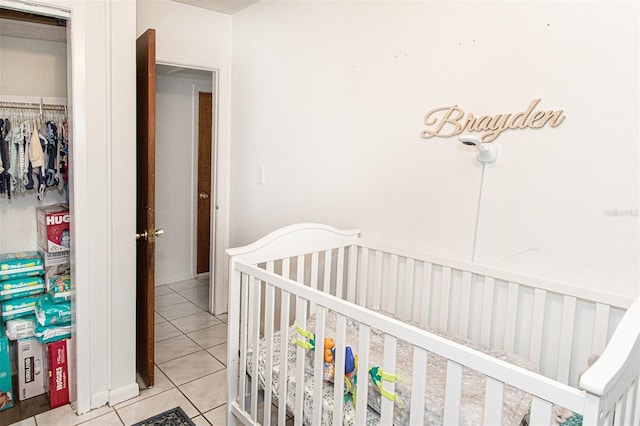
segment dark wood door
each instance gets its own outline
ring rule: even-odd
[[[209,272],[210,264],[210,228],[211,196],[211,171],[212,135],[212,93],[204,92],[199,92],[198,144],[198,179],[197,246],[197,274]]]
[[[148,386],[154,386],[154,293],[155,279],[154,273],[155,263],[155,96],[156,92],[155,57],[155,30],[149,29],[137,39],[137,184],[137,295],[136,299],[137,317],[137,371]]]

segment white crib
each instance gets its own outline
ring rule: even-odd
[[[485,425],[503,424],[503,399],[509,387],[530,395],[530,405],[526,419],[530,425],[551,425],[558,406],[583,416],[583,425],[640,425],[638,381],[640,373],[640,299],[633,300],[463,262],[399,250],[360,239],[358,230],[345,231],[319,224],[300,224],[282,228],[247,246],[228,250],[230,269],[228,341],[228,424],[271,424],[272,411],[277,412],[278,425],[290,421],[320,425],[328,414],[320,396],[305,402],[305,364],[300,360],[312,360],[313,396],[333,391],[332,419],[343,419],[345,407],[355,401],[353,425],[370,424],[372,392],[365,368],[373,349],[369,347],[375,329],[384,336],[383,371],[395,371],[398,342],[411,342],[414,367],[410,373],[413,385],[405,404],[411,425],[424,423],[428,356],[446,357],[446,385],[441,423],[447,425],[460,424],[463,368],[486,376],[482,420]],[[335,348],[347,346],[347,324],[357,324],[359,366],[355,400],[345,402],[343,388],[322,380],[323,351],[310,352],[298,346],[294,368],[284,355],[276,361],[277,353],[286,354],[292,337],[291,325],[294,321],[304,330],[308,317],[314,316],[316,342],[323,342],[329,310],[336,313]],[[428,327],[457,335],[478,344],[526,358],[537,372],[498,359],[424,330]],[[382,397],[375,422],[392,425],[398,404]],[[335,383],[343,383],[345,356],[338,350],[335,355]],[[586,361],[594,354],[600,358],[589,368]],[[296,402],[287,405],[287,394],[293,394]],[[394,392],[394,382],[384,383],[388,391]],[[264,414],[258,418],[258,405],[264,403]],[[290,380],[283,377],[289,369],[295,372]],[[264,370],[259,381],[259,363]]]

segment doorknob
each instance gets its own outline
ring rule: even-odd
[[[202,199],[208,199],[209,197],[207,193],[203,192],[202,191],[199,195],[199,198]]]
[[[142,233],[136,233],[136,240],[142,239],[145,240],[149,240],[153,241],[154,237],[162,237],[165,233],[164,229],[160,228],[155,230],[155,231],[151,236],[146,230]]]

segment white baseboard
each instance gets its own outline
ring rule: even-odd
[[[108,402],[110,406],[114,406],[129,399],[139,396],[139,386],[137,383],[133,383],[126,386],[113,390],[109,392],[109,400]]]

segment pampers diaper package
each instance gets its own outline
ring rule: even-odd
[[[13,393],[12,385],[11,368],[9,348],[9,341],[5,334],[4,325],[0,320],[0,411],[13,407],[15,401]]]
[[[31,296],[15,299],[11,299],[1,302],[2,321],[7,321],[13,319],[35,314],[35,306],[37,301],[41,296],[37,295],[35,296]]]
[[[30,277],[18,278],[0,282],[0,301],[19,298],[32,295],[43,293],[45,288],[45,283],[42,277]]]
[[[4,281],[17,278],[39,276],[44,273],[44,269],[42,259],[37,251],[27,251],[25,252],[5,253],[0,255],[0,281]]]

